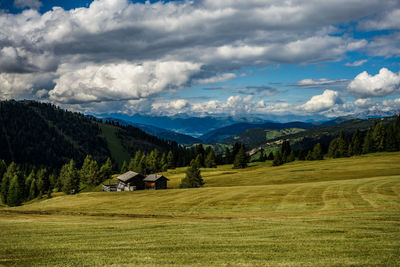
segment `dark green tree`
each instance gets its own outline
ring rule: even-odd
[[[364,154],[371,153],[375,152],[375,149],[374,142],[372,134],[372,130],[370,128],[367,133],[365,137],[364,136],[363,149],[362,151]]]
[[[31,199],[30,196],[30,191],[32,184],[33,181],[37,182],[36,181],[36,177],[35,172],[33,169],[25,181],[24,195],[26,199],[30,200]],[[37,196],[35,194],[33,198]],[[36,190],[36,186],[35,184],[35,188]]]
[[[247,166],[248,159],[245,150],[244,146],[241,146],[240,150],[238,152],[235,157],[233,168],[235,169],[240,168],[246,168]]]
[[[125,172],[129,171],[128,165],[126,161],[124,161],[121,168],[120,172],[123,173],[127,173]]]
[[[167,159],[168,169],[175,169],[176,167],[176,163],[174,155],[172,151],[171,150],[168,152]]]
[[[38,190],[40,195],[47,193],[50,187],[49,175],[47,169],[43,168],[41,170],[40,168],[36,175],[37,179],[37,190]]]
[[[97,182],[97,184],[99,184],[103,182],[108,179],[110,179],[112,174],[112,163],[110,158],[107,158],[106,162],[102,165],[99,171],[99,176],[98,174],[99,179]]]
[[[268,156],[267,159],[268,160],[274,160],[274,156],[272,151],[271,151]]]
[[[288,162],[288,158],[291,152],[291,148],[290,143],[288,140],[284,140],[281,146],[281,153],[282,159],[284,163],[287,162]]]
[[[266,158],[264,153],[265,153],[263,148],[261,148],[259,152],[260,153],[259,157],[257,161],[260,162],[265,162]]]
[[[296,157],[295,154],[296,153],[292,150],[289,155],[287,159],[287,162],[291,162],[295,161]]]
[[[361,132],[357,129],[354,133],[352,137],[351,144],[351,150],[352,154],[350,155],[361,155],[362,153],[362,145],[363,143],[362,136]]]
[[[8,197],[7,197],[10,184],[11,181],[14,177],[15,176],[19,177],[20,175],[20,170],[16,163],[12,162],[8,167],[5,173],[4,173],[1,185],[1,196],[3,203],[7,204]]]
[[[4,160],[0,160],[0,191],[1,189],[1,183],[3,176],[7,169],[7,166]]]
[[[314,160],[312,151],[310,150],[309,150],[305,158],[305,160],[310,161]]]
[[[199,157],[200,165],[200,167],[205,167],[205,152],[204,148],[202,144],[198,144],[196,147],[196,158]]]
[[[64,165],[61,169],[60,174],[60,178],[59,178],[62,182],[63,186],[62,191],[68,194],[74,194],[78,192],[79,190],[79,184],[80,182],[78,170],[76,169],[76,165],[74,160],[72,158],[69,163]]]
[[[230,152],[229,148],[225,148],[224,159],[224,163],[226,164],[230,164],[232,163],[231,159],[232,157],[231,150]]]
[[[19,183],[19,179],[18,175],[14,175],[14,176],[11,180],[8,191],[7,198],[7,204],[10,206],[17,206],[21,205],[23,197],[23,190],[20,184]]]
[[[374,144],[376,151],[380,152],[385,150],[385,138],[386,130],[384,124],[381,122],[380,122],[376,124],[372,135],[373,136]]]
[[[216,162],[216,158],[215,153],[213,148],[212,150],[211,146],[205,160],[205,164],[206,168],[215,168],[217,167]]]
[[[274,158],[272,164],[272,166],[279,166],[283,164],[284,164],[280,151],[279,150],[275,153]]]
[[[198,164],[196,160],[192,160],[190,164],[190,167],[187,168],[185,178],[182,179],[180,186],[182,188],[195,188],[202,187],[204,184]]]
[[[312,153],[312,159],[315,160],[322,160],[323,158],[323,154],[322,147],[320,143],[317,143],[314,147]]]
[[[96,185],[99,179],[98,177],[99,173],[99,168],[97,162],[93,159],[91,155],[87,155],[84,161],[81,169],[79,172],[80,180],[84,183],[90,185]]]
[[[29,191],[28,200],[34,199],[38,194],[37,189],[37,185],[36,187],[37,182],[36,179],[32,179],[34,180],[31,180],[30,187]]]

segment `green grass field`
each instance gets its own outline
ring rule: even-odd
[[[135,266],[179,265],[194,266],[400,266],[400,153],[380,153],[351,158],[308,162],[295,162],[279,167],[270,167],[270,162],[253,164],[250,168],[243,170],[232,170],[230,165],[201,171],[207,185],[199,189],[175,189],[155,191],[115,192],[89,192],[71,196],[58,194],[51,199],[36,200],[20,207],[0,209],[0,265],[30,266],[35,265],[60,266],[93,265]],[[171,179],[171,186],[176,187],[184,174],[184,169],[176,169],[163,174]]]

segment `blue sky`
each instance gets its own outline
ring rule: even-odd
[[[300,118],[328,118],[347,115],[397,114],[400,110],[400,5],[400,1],[357,0],[295,1],[227,0],[174,1],[80,0],[71,1],[55,0],[11,0],[0,2],[0,99],[34,99],[55,104],[74,110],[93,114],[110,113],[166,115],[185,114],[192,116],[214,115],[255,116],[271,119]]]

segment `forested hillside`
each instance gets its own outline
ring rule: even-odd
[[[52,168],[58,168],[73,158],[80,165],[87,154],[102,163],[111,155],[109,142],[106,141],[107,136],[102,133],[101,123],[96,120],[79,113],[72,112],[61,109],[51,104],[41,103],[33,101],[11,101],[0,101],[0,159],[4,159],[7,163],[14,162],[21,164],[39,165]],[[118,141],[132,157],[137,150],[148,152],[156,148],[161,151],[177,150],[178,144],[171,142],[163,141],[132,126],[125,127],[113,124]]]

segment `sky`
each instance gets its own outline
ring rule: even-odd
[[[126,114],[212,116],[253,116],[278,119],[283,117],[316,119],[365,114],[397,114],[400,110],[400,0],[246,0],[150,1],[109,0],[0,0],[0,99],[31,99],[52,103],[68,109],[89,114],[120,113]]]

